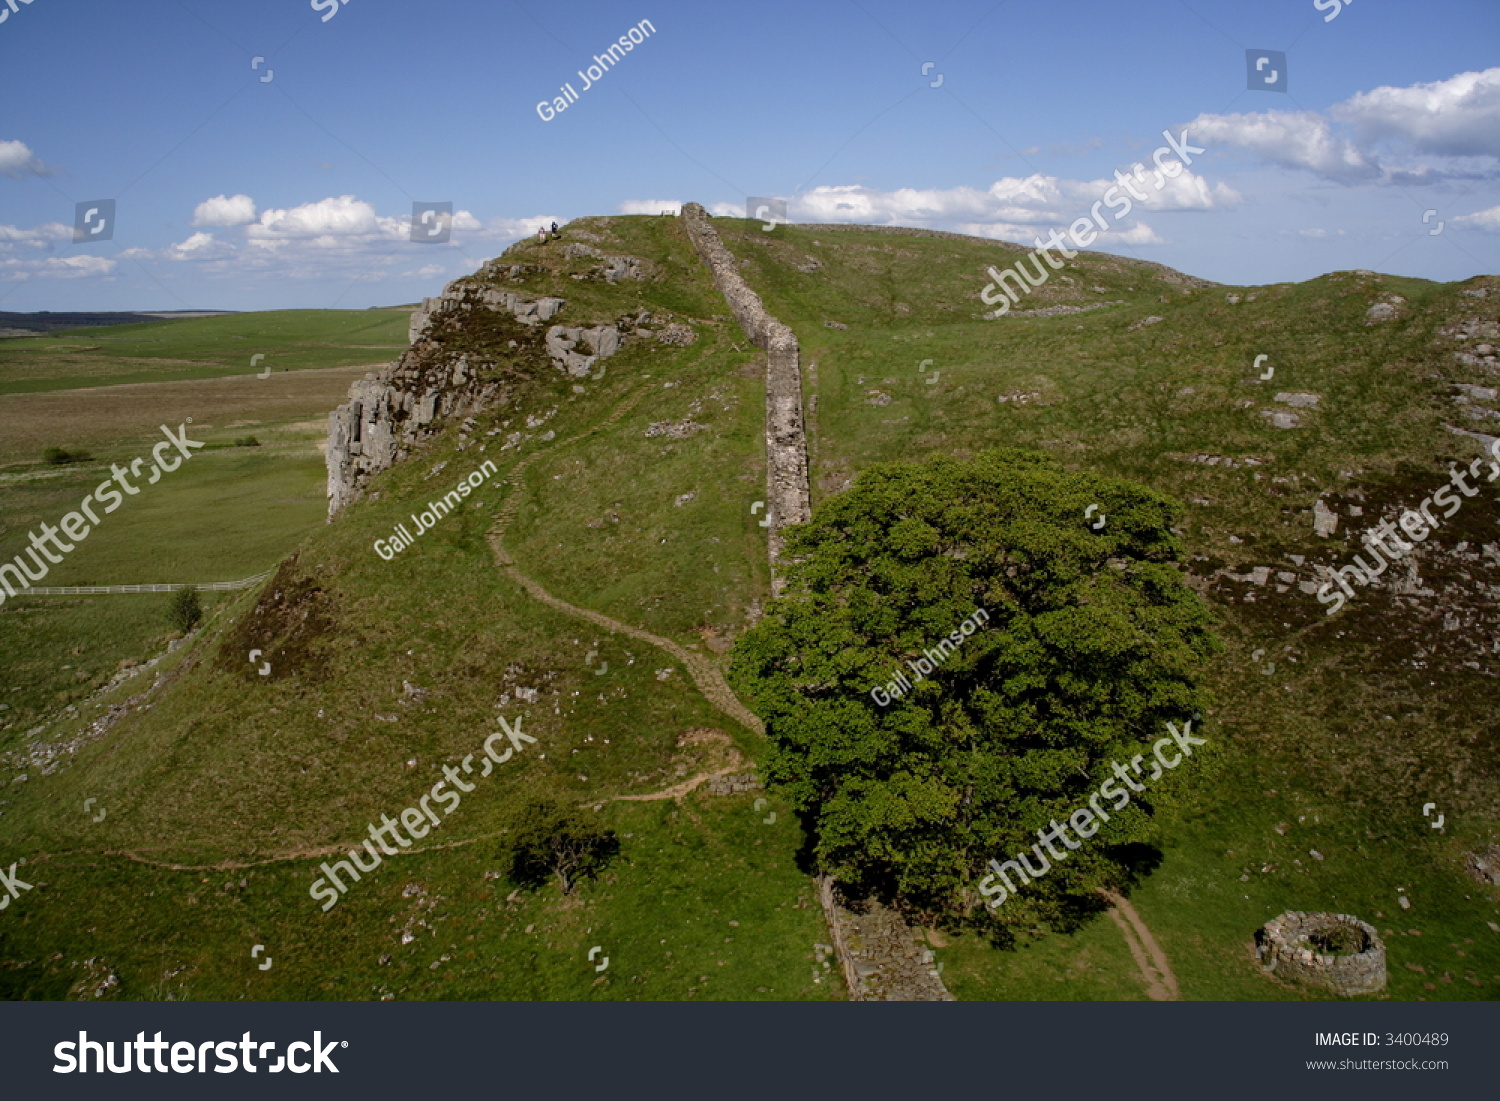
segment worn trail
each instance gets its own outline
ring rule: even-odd
[[[1149,929],[1129,901],[1118,893],[1108,890],[1099,891],[1112,904],[1108,915],[1120,930],[1146,984],[1148,997],[1157,1001],[1180,1000],[1180,992],[1176,978],[1165,955]]]
[[[683,665],[699,691],[717,708],[757,734],[764,735],[764,724],[734,694],[716,663],[706,655],[695,653],[674,641],[626,624],[598,612],[571,604],[551,594],[537,581],[521,572],[503,545],[504,533],[516,515],[525,487],[521,476],[528,466],[542,456],[588,437],[616,423],[647,395],[649,389],[642,387],[618,405],[610,415],[594,427],[524,457],[510,471],[511,492],[496,517],[496,521],[489,533],[489,540],[497,562],[505,573],[535,599],[569,615],[586,620],[612,633],[623,634],[658,648]]]

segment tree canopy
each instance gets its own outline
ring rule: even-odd
[[[975,887],[991,857],[1002,861],[1037,841],[1037,830],[1077,809],[1119,761],[1127,761],[1201,707],[1196,675],[1217,647],[1208,610],[1182,579],[1180,546],[1171,529],[1180,506],[1149,488],[1116,479],[1068,472],[1043,455],[997,450],[968,461],[949,459],[872,466],[849,489],[821,502],[808,523],[788,529],[786,588],[735,647],[730,680],[765,720],[771,747],[764,771],[810,825],[819,868],[857,890],[886,894],[927,913],[977,920],[984,911]],[[1128,878],[1122,852],[1148,836],[1154,798],[1168,788],[1164,776],[1048,875],[1029,884],[994,915],[1004,924],[1056,922],[1077,911],[1076,902]]]
[[[499,846],[499,854],[508,863],[508,873],[512,881],[524,886],[538,887],[554,876],[562,893],[569,894],[580,879],[595,877],[619,853],[620,845],[614,831],[602,827],[575,806],[557,797],[543,794],[530,797],[520,804],[511,816],[509,833]]]

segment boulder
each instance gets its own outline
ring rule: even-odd
[[[1316,534],[1323,537],[1331,537],[1337,529],[1338,523],[1338,514],[1326,506],[1320,497],[1314,504],[1314,526]]]

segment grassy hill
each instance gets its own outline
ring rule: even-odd
[[[105,996],[231,998],[837,998],[840,981],[813,962],[827,932],[799,854],[805,839],[772,793],[632,800],[757,757],[760,740],[707,702],[668,653],[536,600],[498,567],[486,534],[506,508],[504,546],[521,573],[556,597],[719,660],[768,596],[763,532],[750,506],[764,496],[762,370],[673,218],[580,219],[566,233],[646,260],[649,279],[607,284],[554,243],[513,245],[505,262],[532,265],[513,290],[569,300],[558,322],[580,326],[646,311],[691,326],[691,346],[630,342],[591,380],[541,368],[507,405],[481,414],[466,443],[452,430],[386,473],[332,526],[309,516],[254,534],[275,512],[249,457],[215,451],[156,526],[165,533],[190,513],[206,517],[197,540],[115,546],[115,570],[175,553],[221,574],[256,544],[297,546],[263,590],[226,596],[194,642],[163,658],[149,703],[97,735],[84,730],[149,682],[145,677],[50,716],[38,733],[0,730],[0,852],[27,856],[25,892],[0,924],[0,991],[11,997]],[[1257,926],[1286,909],[1332,909],[1362,916],[1386,933],[1393,998],[1494,998],[1500,986],[1497,892],[1463,875],[1461,852],[1497,840],[1493,585],[1500,584],[1495,491],[1487,487],[1430,541],[1418,580],[1400,590],[1369,590],[1334,618],[1301,588],[1319,562],[1343,564],[1382,507],[1419,500],[1480,449],[1444,423],[1486,430],[1456,402],[1454,384],[1493,385],[1493,370],[1455,357],[1456,335],[1495,325],[1500,280],[1443,285],[1351,272],[1270,288],[1221,287],[1113,256],[1084,252],[1020,305],[1080,310],[984,320],[985,268],[1019,259],[1018,247],[948,236],[831,227],[779,227],[715,220],[748,280],[802,341],[814,502],[840,490],[869,463],[1006,446],[1038,447],[1072,468],[1129,476],[1185,501],[1194,583],[1215,606],[1229,651],[1211,673],[1210,756],[1160,825],[1161,864],[1130,895],[1190,998],[1317,998],[1262,974],[1247,947]],[[1141,998],[1144,990],[1119,931],[1102,917],[1074,935],[1047,934],[1006,953],[967,937],[935,937],[946,983],[962,998]],[[484,782],[417,852],[390,858],[327,914],[307,894],[321,861],[355,844],[382,813],[395,815],[516,714],[538,742]],[[510,806],[535,789],[561,793],[621,835],[623,852],[602,878],[566,895],[515,891],[496,853]],[[457,511],[388,562],[371,545],[489,458],[500,470]],[[11,626],[38,614],[36,599],[0,607],[8,684],[48,683],[51,638]],[[89,645],[113,661],[126,625],[101,618]],[[1341,517],[1334,539],[1313,534],[1318,499]],[[1371,305],[1399,294],[1395,319],[1367,324]],[[681,438],[647,432],[653,423],[702,425]],[[1447,815],[1441,833],[1421,817],[1428,801]],[[1278,400],[1279,393],[1317,394],[1315,407]],[[264,972],[248,953],[256,943],[276,962]],[[88,798],[109,810],[99,823],[81,809]],[[261,648],[270,676],[248,661]]]

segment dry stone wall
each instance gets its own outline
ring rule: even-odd
[[[1257,935],[1257,950],[1264,968],[1297,982],[1322,987],[1344,996],[1351,996],[1374,993],[1384,988],[1387,981],[1387,967],[1384,945],[1375,928],[1351,915],[1289,911],[1266,923]],[[1334,953],[1322,944],[1332,938],[1355,942],[1358,951]]]
[[[767,353],[767,406],[765,431],[767,455],[767,510],[771,522],[768,529],[773,591],[779,594],[784,583],[777,569],[785,544],[781,529],[786,525],[806,522],[811,515],[798,343],[792,330],[768,313],[760,299],[740,275],[736,261],[710,223],[708,213],[700,204],[688,203],[682,207],[682,218],[690,240],[709,268],[715,284],[750,341]]]
[[[760,299],[740,275],[735,258],[724,245],[701,205],[687,202],[681,209],[686,232],[711,272],[715,284],[751,341],[767,353],[767,410],[766,421],[767,487],[773,595],[781,593],[784,583],[777,568],[785,543],[779,528],[809,519],[810,507],[798,342],[791,329],[768,313]],[[844,902],[832,880],[826,876],[819,878],[820,897],[851,1000],[936,1001],[955,1000],[943,983],[930,950],[924,947],[899,912],[872,899]]]

